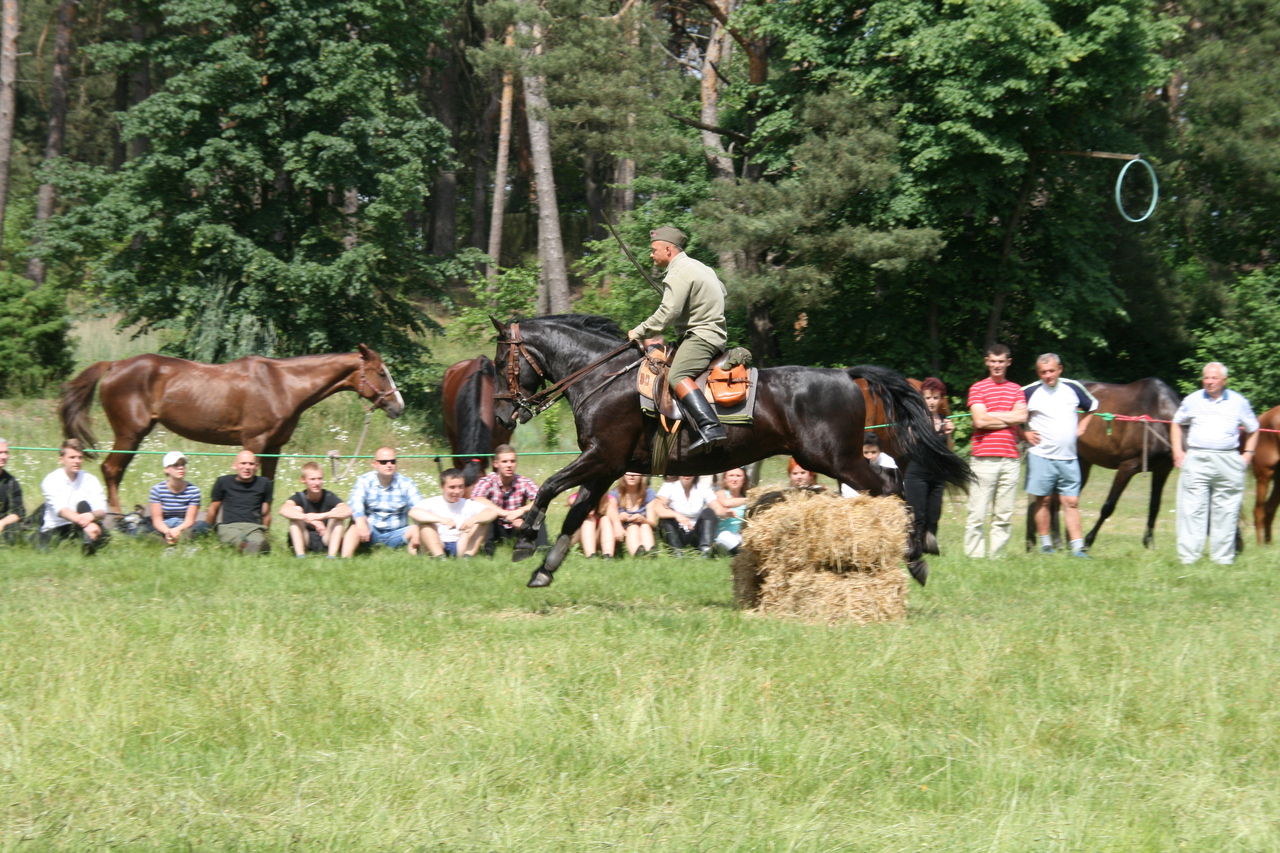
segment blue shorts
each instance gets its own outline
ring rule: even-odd
[[[457,541],[453,542],[447,542],[441,543],[445,554],[448,556],[455,557],[457,556]]]
[[[1027,459],[1025,491],[1032,496],[1051,496],[1055,491],[1061,496],[1079,496],[1082,486],[1081,474],[1078,460],[1058,460],[1041,457],[1033,453],[1028,453]]]
[[[405,546],[405,537],[410,527],[393,528],[384,530],[370,525],[370,543],[385,546],[389,548],[399,548]]]

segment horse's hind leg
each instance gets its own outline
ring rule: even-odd
[[[553,579],[553,574],[563,562],[571,547],[573,533],[579,529],[592,508],[596,507],[612,482],[612,478],[597,478],[589,481],[581,487],[574,503],[570,508],[560,534],[546,556],[542,564],[532,575],[527,586],[533,588],[549,586]]]
[[[109,454],[103,462],[101,467],[107,491],[109,509],[116,514],[120,512],[119,488],[126,470],[135,457],[134,453],[151,430],[153,425],[148,425],[146,428],[130,436],[117,436],[113,445],[113,452]]]
[[[1154,528],[1160,511],[1163,489],[1172,471],[1172,460],[1168,460],[1152,469],[1152,480],[1147,527],[1143,539],[1144,548],[1152,548],[1154,541]]]
[[[1265,544],[1270,544],[1272,540],[1272,533],[1273,523],[1280,505],[1280,482],[1275,482],[1271,490],[1270,496],[1266,502],[1263,520],[1263,526],[1265,533]],[[1273,472],[1268,472],[1267,482],[1272,482]],[[1265,489],[1266,483],[1262,483],[1259,489]]]

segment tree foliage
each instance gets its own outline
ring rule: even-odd
[[[1200,386],[1197,380],[1201,368],[1207,361],[1225,362],[1230,372],[1230,385],[1251,400],[1260,413],[1280,402],[1280,271],[1273,269],[1259,270],[1241,278],[1231,288],[1231,300],[1223,315],[1209,320],[1196,334],[1196,357],[1184,362],[1183,390],[1188,391]]]

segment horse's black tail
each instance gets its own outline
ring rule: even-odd
[[[940,480],[946,484],[966,491],[972,480],[971,471],[965,462],[948,449],[944,437],[934,429],[933,421],[920,392],[911,386],[903,376],[884,367],[863,365],[845,368],[851,379],[863,379],[867,383],[869,391],[883,402],[888,420],[893,425],[895,441],[913,465],[918,467],[930,479]]]
[[[86,449],[96,447],[96,439],[90,427],[90,409],[94,392],[102,375],[112,366],[113,362],[105,361],[93,364],[78,375],[64,384],[59,407],[59,413],[63,426],[64,439],[76,438],[85,444]],[[86,453],[87,457],[92,458],[94,454]]]

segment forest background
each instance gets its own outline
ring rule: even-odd
[[[592,311],[629,324],[648,314],[657,299],[606,234],[610,219],[642,258],[653,226],[672,223],[692,234],[691,254],[716,266],[729,289],[731,337],[767,364],[885,364],[914,376],[939,375],[956,391],[978,377],[982,348],[997,339],[1014,347],[1022,379],[1039,351],[1060,352],[1071,376],[1126,382],[1148,375],[1193,382],[1197,360],[1221,358],[1260,411],[1280,400],[1280,1],[1206,0],[1157,4],[1132,0],[899,0],[870,3],[752,0],[359,0],[4,0],[0,51],[0,394],[42,394],[70,371],[69,319],[87,312],[118,312],[124,329],[158,332],[167,352],[206,361],[351,349],[361,340],[383,351],[415,392],[430,392],[441,371],[424,347],[437,318],[479,337],[487,314]],[[1077,155],[1084,150],[1141,153],[1161,178],[1160,206],[1140,225],[1122,219],[1112,193],[1122,162]],[[1140,167],[1123,186],[1128,210],[1145,210],[1150,186]]]

